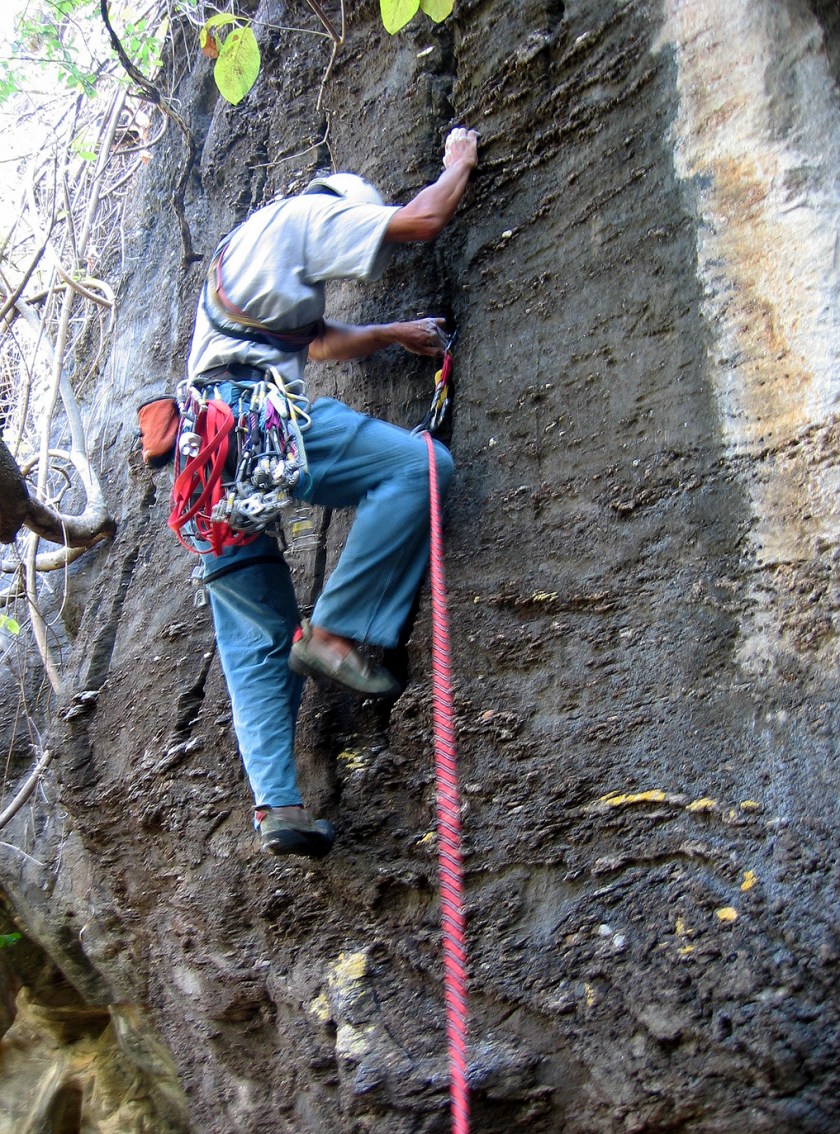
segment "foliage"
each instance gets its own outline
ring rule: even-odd
[[[387,31],[392,35],[399,31],[412,19],[419,9],[437,23],[441,22],[452,12],[454,0],[380,0],[380,6],[383,23]]]
[[[49,76],[60,87],[92,97],[114,73],[114,50],[102,34],[98,0],[30,0],[15,21],[15,36],[8,46],[9,57],[0,61],[0,105],[21,90],[32,90],[37,71]],[[200,26],[200,45],[202,52],[214,61],[214,75],[220,94],[233,105],[238,105],[255,84],[261,65],[259,46],[250,21],[229,12],[216,12]],[[162,50],[170,27],[170,12],[177,12],[194,22],[206,0],[154,0],[142,11],[133,9],[128,2],[109,4],[109,17],[131,63],[149,80],[160,70]],[[453,0],[379,0],[385,30],[394,35],[420,10],[439,23],[452,12]],[[319,0],[307,0],[338,47],[343,43],[344,4],[341,9],[342,33],[337,33]]]
[[[13,63],[11,67],[15,88],[21,87],[21,73],[28,64],[38,66],[42,71],[52,65],[59,82],[90,95],[95,92],[96,74],[89,57],[75,32],[78,20],[88,18],[83,9],[91,7],[92,0],[42,0],[26,7],[16,20],[16,39],[10,44]]]
[[[13,945],[20,941],[22,936],[21,934],[17,932],[6,934],[0,934],[0,947],[8,947]]]
[[[0,104],[18,91],[37,89],[39,75],[72,92],[94,97],[103,83],[114,77],[114,55],[102,34],[98,0],[31,0],[15,20],[14,38],[6,47],[10,56],[0,64]],[[115,26],[131,60],[144,75],[151,78],[160,68],[162,48],[169,28],[169,19],[162,4],[153,3],[140,15],[125,3],[114,7]]]
[[[260,53],[255,34],[249,25],[241,22],[232,14],[220,13],[207,20],[200,32],[200,44],[202,52],[215,61],[214,76],[218,88],[224,99],[236,106],[253,86],[258,76],[261,64]],[[223,41],[219,39],[217,29],[233,24],[233,28]]]
[[[29,0],[5,49],[11,58],[0,72],[0,117],[4,139],[4,160],[0,165],[0,411],[4,441],[28,483],[29,496],[55,513],[81,522],[92,500],[105,505],[85,435],[87,410],[81,404],[87,384],[105,363],[115,327],[114,289],[107,281],[123,271],[127,235],[122,230],[123,207],[135,174],[142,169],[164,132],[161,111],[126,92],[125,73],[114,57],[95,0]],[[34,638],[49,682],[58,689],[64,632],[59,616],[48,623],[41,612],[62,609],[61,588],[50,583],[46,572],[62,571],[81,551],[60,546],[70,540],[69,527],[45,551],[34,532],[24,528],[0,558],[0,660],[12,669],[24,694]],[[167,24],[164,0],[154,0],[141,16],[123,7],[116,18],[141,67],[156,68]]]

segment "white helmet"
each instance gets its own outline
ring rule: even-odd
[[[382,206],[384,202],[376,189],[357,174],[343,172],[313,179],[304,191],[304,194],[321,193],[329,193],[344,199],[354,204],[364,204]]]

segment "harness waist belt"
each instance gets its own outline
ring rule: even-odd
[[[195,376],[194,384],[199,388],[203,388],[208,385],[217,383],[227,375],[236,383],[252,384],[264,381],[266,376],[266,371],[261,368],[238,362],[230,362],[200,373]]]

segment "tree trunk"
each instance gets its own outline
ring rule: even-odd
[[[4,442],[0,438],[0,542],[12,544],[23,525],[45,540],[71,548],[89,547],[101,540],[113,536],[116,529],[115,521],[110,517],[101,496],[89,504],[81,515],[75,516],[62,513],[30,496],[26,482],[18,466]],[[75,462],[84,485],[87,460]],[[75,455],[69,454],[72,461]]]
[[[14,541],[20,529],[25,523],[30,513],[31,503],[27,486],[18,466],[4,442],[0,438],[0,542],[8,544]]]

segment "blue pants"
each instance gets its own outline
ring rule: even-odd
[[[429,472],[426,440],[399,428],[361,414],[332,399],[320,399],[312,406],[312,425],[304,436],[310,479],[302,498],[314,504],[335,508],[355,506],[358,510],[344,549],[313,611],[312,622],[335,634],[385,647],[395,647],[425,569],[429,547]],[[258,807],[300,804],[293,757],[294,735],[303,682],[288,669],[288,656],[299,615],[289,571],[271,538],[262,536],[242,549],[227,549],[220,558],[204,553],[204,573],[212,609],[219,653],[232,703],[234,726],[246,772]],[[454,466],[446,448],[435,441],[438,489],[444,499]]]

